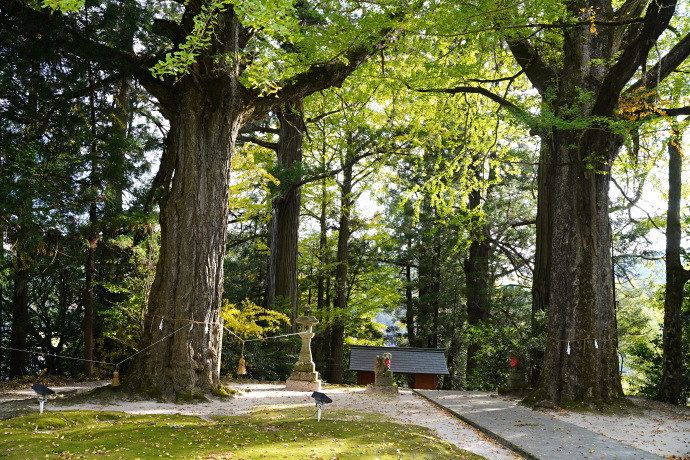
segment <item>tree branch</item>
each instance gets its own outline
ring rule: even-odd
[[[642,29],[639,35],[623,51],[620,58],[610,69],[604,79],[591,113],[596,116],[609,116],[618,102],[623,89],[638,68],[646,61],[649,51],[655,44],[660,36],[667,27],[674,14],[677,0],[655,0],[650,2],[645,15]]]
[[[237,139],[242,141],[249,142],[253,143],[262,147],[276,151],[278,150],[278,143],[271,142],[258,138],[254,136],[249,136],[239,135]]]
[[[615,212],[626,209],[630,209],[631,207],[635,206],[641,197],[643,188],[641,185],[637,190],[634,198],[629,198],[623,189],[618,183],[615,178],[611,177],[611,179],[614,184],[619,190],[624,198],[628,201],[628,205],[613,207],[609,209],[609,212]]]
[[[489,237],[488,240],[494,243],[510,260],[514,267],[517,272],[519,265],[515,263],[514,258],[515,256],[522,262],[522,266],[527,267],[530,272],[534,271],[531,264],[531,261],[526,258],[516,250],[513,246],[508,243],[500,241],[494,238]]]
[[[515,222],[511,224],[510,225],[511,228],[515,228],[519,227],[524,226],[536,225],[536,219],[531,219],[533,220],[526,220]]]
[[[505,77],[496,79],[469,79],[468,81],[479,83],[497,83],[505,81],[511,81],[511,82],[524,73],[524,69],[521,69],[518,73],[509,77]]]
[[[325,178],[333,176],[352,166],[363,159],[376,154],[391,154],[387,151],[373,150],[366,153],[355,156],[349,161],[337,168],[329,170],[317,175],[308,177],[294,183],[290,184],[290,188],[285,191],[286,195],[306,184]]]
[[[329,62],[314,64],[306,70],[287,81],[277,84],[281,89],[270,96],[264,97],[257,97],[253,114],[254,119],[262,117],[274,107],[288,103],[300,100],[309,95],[333,86],[340,87],[345,79],[375,54],[382,50],[395,41],[402,31],[398,24],[405,16],[404,14],[391,14],[394,26],[386,27],[363,40],[361,44],[348,50],[341,57],[336,57]]]
[[[268,133],[278,135],[280,134],[279,129],[275,128],[259,126],[254,124],[249,124],[244,126],[240,129],[240,133],[260,132],[264,133]]]
[[[348,108],[350,106],[345,106],[347,107],[341,108],[339,108],[319,115],[305,120],[307,124],[308,123],[315,123],[329,116],[343,111],[345,109],[343,108]]]
[[[690,106],[684,106],[686,107],[672,108],[663,110],[663,113],[668,116],[675,116],[690,115]]]
[[[449,94],[470,93],[479,94],[485,96],[504,107],[507,107],[519,112],[524,112],[520,108],[516,106],[511,102],[501,96],[490,91],[483,87],[461,86],[453,88],[443,88],[421,89],[415,89],[406,84],[407,88],[413,91],[424,93],[444,93]]]
[[[520,39],[508,39],[507,42],[512,54],[529,79],[540,94],[543,94],[556,80],[556,73],[544,63],[537,51],[535,51],[525,37]]]
[[[690,54],[690,34],[687,34],[656,64],[644,74],[645,75],[628,88],[625,93],[632,94],[636,91],[642,88],[649,90],[656,88],[658,82],[662,81],[667,77],[681,64],[685,61]]]
[[[93,40],[82,31],[65,16],[50,14],[45,10],[36,10],[28,6],[26,2],[14,1],[3,2],[2,13],[0,17],[0,27],[22,37],[34,41],[41,46],[45,46],[64,51],[97,63],[103,68],[108,70],[121,71],[136,78],[163,104],[171,99],[168,85],[154,78],[149,70],[159,58],[155,56],[139,56],[132,52],[116,48]]]

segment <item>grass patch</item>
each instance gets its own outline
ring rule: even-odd
[[[12,418],[0,422],[0,438],[12,442],[4,442],[0,448],[0,459],[49,458],[96,458],[148,459],[171,458],[260,459],[347,459],[356,458],[401,459],[469,459],[476,460],[484,458],[462,450],[433,436],[423,427],[386,422],[371,414],[360,414],[324,411],[321,422],[317,422],[313,406],[297,405],[277,408],[269,406],[258,408],[249,416],[220,417],[210,422],[193,416],[171,415],[134,415],[117,412],[85,411],[47,412]]]

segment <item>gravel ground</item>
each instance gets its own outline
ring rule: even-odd
[[[366,394],[361,387],[326,386],[322,391],[334,400],[327,406],[322,417],[327,420],[330,411],[345,410],[355,412],[377,412],[399,423],[420,425],[429,428],[433,434],[464,449],[478,454],[492,460],[503,460],[521,458],[514,453],[458,419],[450,415],[409,390],[401,390],[399,396]],[[286,391],[283,384],[255,383],[231,383],[229,387],[240,392],[235,398],[216,399],[212,398],[209,403],[179,404],[148,401],[129,401],[117,400],[95,403],[83,398],[85,402],[66,406],[70,395],[86,392],[100,386],[107,385],[111,381],[101,381],[56,387],[57,398],[48,402],[45,407],[46,411],[65,410],[109,410],[140,414],[155,413],[171,413],[211,418],[217,415],[242,415],[260,407],[268,410],[282,406],[304,405],[313,408],[314,401],[307,392]],[[639,410],[630,415],[602,415],[598,414],[560,411],[548,411],[549,415],[604,435],[671,458],[690,460],[690,408],[673,406],[639,398],[631,398]],[[0,393],[0,419],[37,410],[38,406],[32,390],[17,390]]]
[[[584,413],[560,411],[547,413],[562,420],[632,445],[641,449],[670,458],[690,460],[690,407],[681,407],[635,397],[630,397],[640,411],[629,415],[603,415],[592,413]]]

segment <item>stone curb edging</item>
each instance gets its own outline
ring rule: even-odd
[[[492,439],[498,442],[514,452],[530,460],[541,460],[518,446],[497,434],[487,428],[476,423],[457,412],[441,404],[437,401],[413,388],[413,392],[419,395],[433,404],[463,421],[464,422],[477,429]],[[430,392],[435,390],[426,390]]]

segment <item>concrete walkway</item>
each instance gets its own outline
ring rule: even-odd
[[[493,397],[486,392],[414,390],[419,394],[495,439],[514,451],[530,459],[553,460],[598,459],[636,460],[663,460],[664,458],[602,435],[556,419],[546,414],[517,405],[517,400],[501,397]]]

